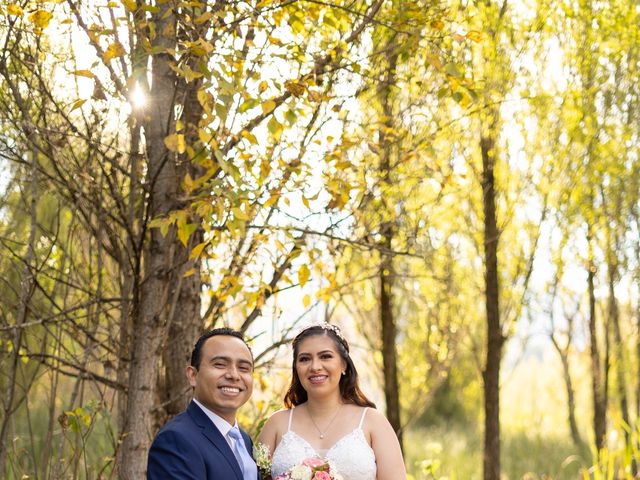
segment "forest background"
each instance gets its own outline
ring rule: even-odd
[[[399,434],[412,479],[633,478],[637,470],[640,406],[640,219],[639,116],[640,6],[630,0],[432,0],[256,0],[220,2],[192,0],[10,0],[0,11],[0,470],[1,478],[144,478],[147,449],[158,427],[185,407],[190,393],[183,370],[194,341],[202,330],[228,324],[250,337],[256,360],[256,391],[240,422],[253,433],[280,402],[290,369],[288,341],[303,324],[326,320],[340,325],[349,337],[366,386]]]

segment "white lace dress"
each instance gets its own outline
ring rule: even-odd
[[[317,451],[303,438],[290,429],[294,409],[290,409],[288,428],[274,452],[272,458],[272,474],[273,478],[284,473],[295,465],[302,463],[305,459],[314,457],[329,460],[335,467],[344,480],[376,480],[376,466],[375,455],[365,437],[362,427],[367,408],[364,408],[358,427],[338,440],[331,448],[324,452]]]

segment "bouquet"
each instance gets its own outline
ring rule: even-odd
[[[327,461],[317,458],[306,458],[301,464],[293,466],[286,472],[276,477],[275,480],[343,480],[343,477],[338,474],[333,466]]]
[[[268,447],[262,443],[256,443],[253,448],[253,456],[258,468],[260,475],[263,480],[271,480],[271,458],[270,452]]]

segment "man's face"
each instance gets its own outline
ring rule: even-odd
[[[190,365],[187,369],[187,375],[191,385],[194,389],[194,397],[206,407],[232,424],[234,424],[237,410],[251,397],[253,382],[253,363],[251,353],[243,341],[238,338],[227,335],[217,335],[206,340],[202,347],[201,354],[201,360],[198,370]]]

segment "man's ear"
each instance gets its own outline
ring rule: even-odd
[[[196,368],[190,365],[186,367],[186,375],[188,379],[191,386],[191,387],[195,387],[196,385],[196,377],[198,372]]]

